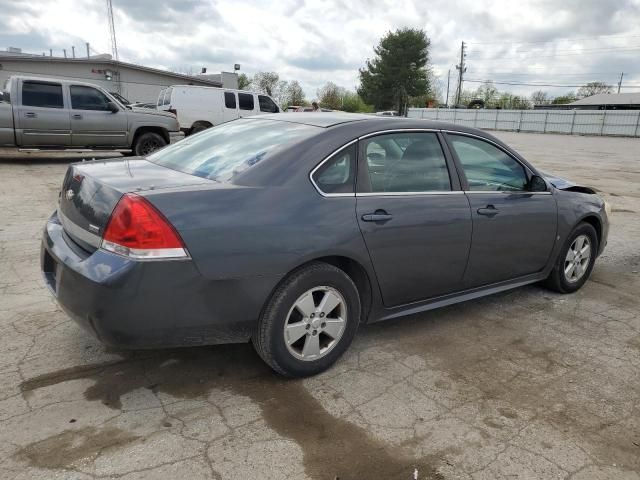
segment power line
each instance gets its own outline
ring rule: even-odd
[[[589,40],[598,40],[604,38],[640,38],[640,35],[624,35],[610,34],[612,35],[607,35],[576,37],[559,37],[553,40],[522,42],[507,42],[503,40],[499,41],[483,42],[466,42],[470,45],[487,45],[498,44],[503,45],[507,44],[516,45],[522,45],[545,44],[558,43],[564,41]]]
[[[562,53],[547,55],[538,55],[531,51],[523,52],[512,52],[516,54],[519,53],[528,54],[534,53],[535,59],[548,58],[591,55],[606,54],[613,52],[633,52],[640,51],[640,47],[634,47],[628,48],[609,49],[597,51],[592,51],[586,50],[581,52],[567,53]],[[488,58],[481,58],[480,61],[492,61],[515,60],[522,60],[528,57],[527,56],[509,57],[498,56],[500,57]],[[474,52],[479,54],[479,51]]]
[[[550,87],[579,88],[584,86],[584,84],[579,85],[567,84],[540,83],[533,83],[513,81],[496,81],[488,79],[483,80],[477,79],[465,79],[466,82],[475,83],[490,83],[503,85],[520,86],[527,86]],[[636,85],[624,85],[620,88],[640,88],[640,84]]]

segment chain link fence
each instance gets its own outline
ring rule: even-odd
[[[573,134],[584,135],[604,135],[640,137],[640,110],[519,110],[459,109],[442,109],[408,108],[408,117],[442,121],[481,129],[528,132]]]

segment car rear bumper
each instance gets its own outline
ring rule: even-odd
[[[185,133],[182,131],[179,131],[175,132],[169,132],[169,143],[172,144],[177,142],[185,138]]]
[[[210,280],[203,277],[192,260],[158,261],[136,261],[99,249],[92,253],[84,251],[67,236],[55,212],[48,221],[44,230],[41,251],[41,267],[46,283],[60,305],[77,323],[97,337],[103,343],[111,346],[130,348],[149,348],[244,342],[250,339],[263,304],[277,280],[257,277],[245,279]]]

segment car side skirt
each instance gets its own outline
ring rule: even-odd
[[[543,270],[545,271],[510,280],[464,291],[433,298],[428,300],[413,303],[391,308],[385,308],[377,312],[377,315],[370,315],[368,323],[373,323],[421,313],[427,311],[471,300],[534,283],[544,280],[548,275],[548,269]]]

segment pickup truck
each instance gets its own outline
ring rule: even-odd
[[[8,79],[0,96],[0,147],[18,147],[22,149],[121,150],[142,156],[183,138],[176,117],[171,113],[125,106],[118,102],[110,93],[95,85],[65,79],[13,76]]]

